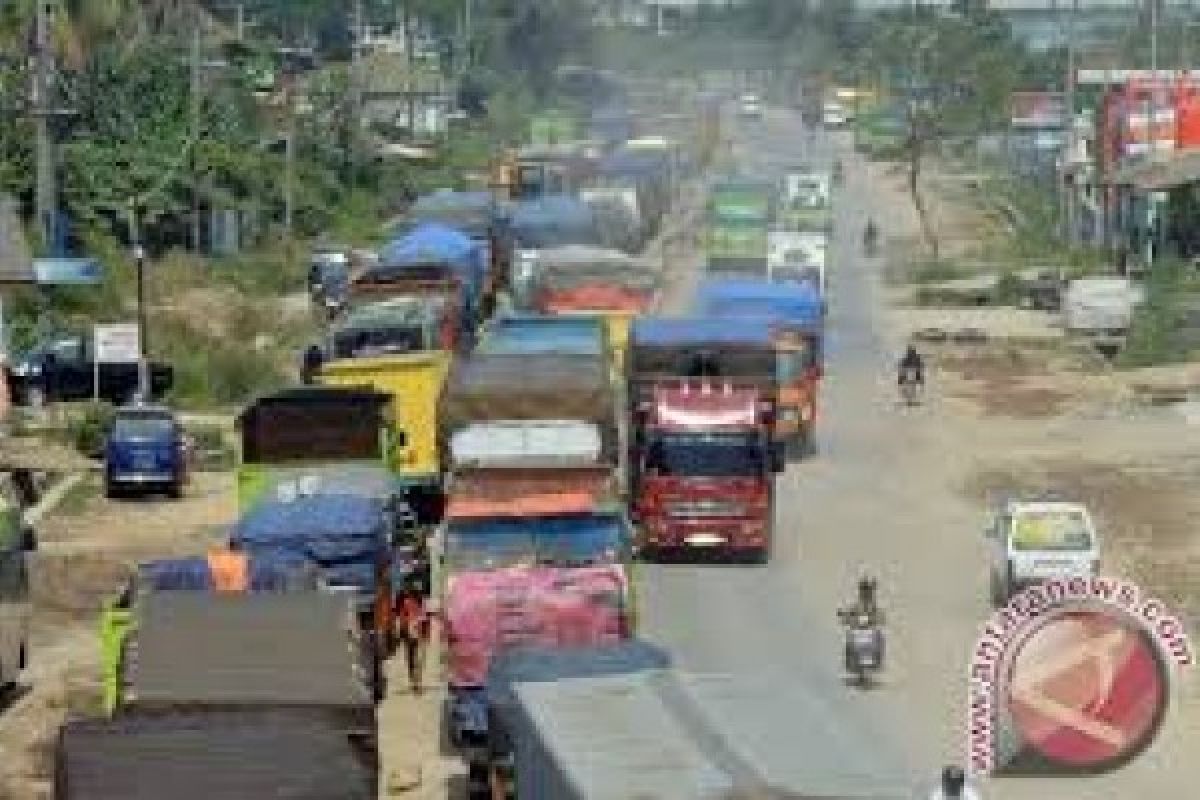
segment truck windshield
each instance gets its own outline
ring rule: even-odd
[[[1013,548],[1019,551],[1051,551],[1074,552],[1089,550],[1092,546],[1092,532],[1083,512],[1075,510],[1049,510],[1045,511],[1025,511],[1014,517],[1012,538]]]
[[[515,566],[553,565],[568,566],[617,563],[627,547],[628,534],[621,520],[613,515],[564,515],[540,518],[535,522],[521,518],[455,521],[447,531],[446,544],[446,565],[449,572],[483,571]]]
[[[119,416],[114,421],[112,435],[114,439],[125,440],[139,440],[162,439],[171,436],[173,429],[173,419],[167,415],[137,414],[139,415]]]
[[[748,477],[762,475],[767,470],[763,442],[755,434],[739,433],[672,433],[660,436],[649,443],[646,459],[646,468],[660,475],[687,477]]]

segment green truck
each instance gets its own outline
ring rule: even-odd
[[[767,271],[768,237],[774,214],[774,188],[769,182],[740,179],[728,179],[716,183],[711,190],[707,210],[707,231],[706,236],[707,266],[709,273],[765,276]]]

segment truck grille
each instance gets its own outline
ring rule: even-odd
[[[668,514],[673,517],[684,518],[707,518],[736,517],[745,515],[745,509],[741,504],[718,500],[697,500],[671,503],[668,507]]]

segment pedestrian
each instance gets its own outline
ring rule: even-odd
[[[414,694],[421,694],[424,656],[430,636],[431,621],[427,603],[429,591],[429,560],[423,547],[418,546],[412,570],[404,577],[399,596],[400,639],[404,648],[407,669],[411,688]]]

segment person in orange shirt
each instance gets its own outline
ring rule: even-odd
[[[249,579],[249,559],[246,553],[231,549],[210,551],[206,556],[212,576],[215,590],[219,592],[243,592],[248,589]]]

